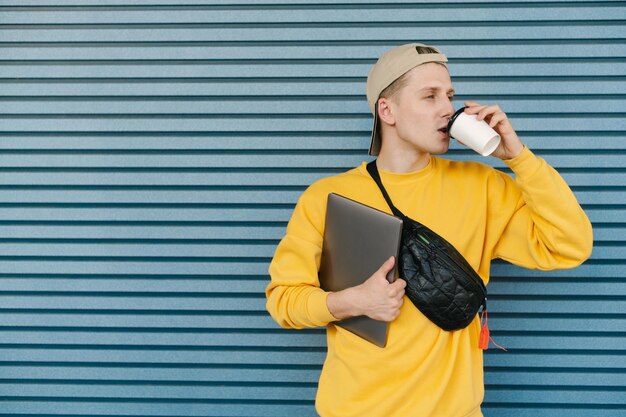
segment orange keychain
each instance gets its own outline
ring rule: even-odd
[[[489,347],[489,341],[491,341],[494,345],[503,350],[506,351],[508,350],[499,345],[491,338],[490,333],[488,326],[488,314],[486,308],[483,308],[480,320],[481,324],[481,328],[479,338],[479,348],[486,351]]]

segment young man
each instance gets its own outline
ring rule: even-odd
[[[486,121],[501,135],[501,143],[492,156],[502,159],[515,173],[516,179],[481,163],[452,161],[433,156],[447,152],[450,140],[446,127],[453,112],[452,100],[454,93],[444,55],[434,48],[419,44],[409,44],[392,49],[382,56],[370,71],[367,82],[367,99],[375,117],[370,154],[378,156],[377,164],[383,183],[396,207],[406,215],[426,225],[453,244],[487,284],[491,259],[500,258],[521,266],[546,270],[575,267],[590,256],[592,245],[591,225],[568,186],[556,171],[522,144],[506,115],[498,106],[466,102],[466,112]],[[380,191],[363,164],[350,171],[314,182],[301,196],[270,266],[271,281],[267,288],[267,307],[273,318],[283,327],[296,328],[327,326],[328,351],[320,379],[316,403],[317,412],[324,417],[366,416],[371,417],[482,417],[480,408],[484,393],[482,351],[478,344],[480,325],[478,317],[466,328],[452,332],[443,330],[426,318],[404,295],[405,282],[400,279],[389,285],[385,277],[396,261],[392,257],[361,285],[331,294],[319,288],[318,274],[323,237],[327,195],[334,192],[384,211],[391,212]],[[387,347],[380,348],[333,324],[337,320],[360,315],[390,322]]]

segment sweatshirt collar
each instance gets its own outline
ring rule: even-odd
[[[388,184],[394,184],[396,185],[413,183],[424,179],[430,176],[435,169],[437,162],[435,157],[431,156],[429,162],[425,167],[415,171],[404,173],[396,173],[380,170],[379,171],[383,183]],[[370,176],[366,168],[367,162],[362,162],[358,169],[364,174],[369,177]]]

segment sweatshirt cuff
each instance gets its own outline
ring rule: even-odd
[[[328,308],[326,299],[330,293],[320,289],[319,291],[316,291],[310,295],[308,302],[308,306],[310,317],[315,321],[316,325],[321,326],[325,326],[328,324],[338,320],[331,313]]]
[[[514,158],[502,161],[508,166],[509,166],[516,175],[527,179],[530,176],[542,167],[542,160],[538,157],[524,145],[521,153]]]

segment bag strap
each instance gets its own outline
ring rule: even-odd
[[[366,165],[367,170],[374,180],[382,193],[384,198],[394,214],[402,219],[407,218],[402,212],[395,207],[387,192],[382,183],[376,164],[376,159]]]

